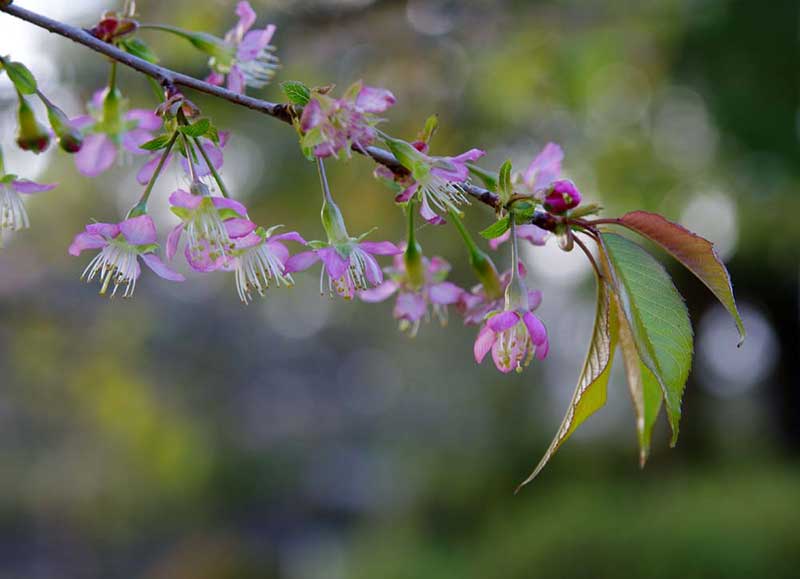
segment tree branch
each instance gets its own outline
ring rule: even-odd
[[[0,0],[1,11],[89,48],[109,58],[157,80],[164,88],[179,86],[211,95],[234,104],[254,110],[290,124],[292,123],[292,110],[290,105],[282,103],[274,103],[240,94],[149,62],[128,53],[92,35],[86,30],[69,25],[13,4]],[[356,152],[369,156],[376,162],[387,167],[396,174],[401,175],[409,173],[388,150],[372,146],[362,150],[354,148]],[[477,200],[494,208],[499,206],[499,197],[487,189],[467,183],[463,185],[465,192]]]

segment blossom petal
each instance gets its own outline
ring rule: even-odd
[[[519,315],[514,311],[504,311],[487,319],[487,325],[494,331],[499,333],[512,327],[520,321]]]
[[[390,280],[371,289],[364,290],[358,293],[359,298],[364,301],[370,303],[374,303],[381,302],[387,299],[399,289],[399,286],[397,282]]]
[[[185,276],[174,271],[164,264],[162,260],[154,253],[149,253],[141,255],[142,259],[149,268],[160,277],[170,281],[181,282],[185,281]]]
[[[358,246],[365,251],[371,254],[380,255],[396,255],[401,253],[404,251],[393,243],[388,241],[378,242],[371,242],[366,241],[358,243]]]
[[[205,81],[212,85],[219,86],[223,85],[225,79],[225,75],[212,71],[205,79]]]
[[[305,105],[301,118],[301,128],[303,132],[306,132],[323,122],[324,118],[320,104],[317,99],[311,99],[309,103]]]
[[[94,235],[99,235],[107,239],[112,239],[118,236],[120,232],[118,224],[97,222],[99,223],[92,223],[87,225],[85,229],[87,233]]]
[[[182,222],[172,229],[167,238],[166,251],[167,259],[172,260],[177,251],[180,239],[184,229],[185,224]]]
[[[527,241],[536,246],[543,246],[549,237],[550,233],[546,230],[532,224],[523,224],[516,227],[518,237]]]
[[[543,344],[535,347],[535,356],[537,360],[542,360],[546,358],[549,352],[549,341],[545,341]]]
[[[432,303],[443,305],[449,305],[457,303],[464,290],[453,283],[449,282],[442,282],[429,287],[429,298]]]
[[[431,208],[428,203],[427,196],[422,196],[422,202],[420,205],[420,214],[429,224],[436,225],[441,225],[446,223],[445,219],[436,214]]]
[[[288,259],[285,265],[285,269],[287,273],[292,273],[305,270],[310,267],[320,259],[320,257],[316,251],[309,251],[307,252],[302,252],[294,255]]]
[[[541,290],[532,290],[528,292],[528,304],[529,310],[533,311],[538,308],[542,301],[543,296]]]
[[[245,79],[243,74],[237,65],[233,65],[228,73],[227,82],[227,88],[233,92],[243,94],[245,91]]]
[[[143,129],[149,131],[155,131],[161,128],[162,124],[162,119],[152,111],[145,109],[132,109],[126,113],[124,117],[126,121],[135,121],[139,124],[135,125],[137,129]]]
[[[55,188],[58,184],[41,184],[25,179],[11,181],[11,188],[17,192],[23,194],[32,194],[51,190]]]
[[[394,318],[399,319],[406,320],[410,322],[415,322],[423,318],[427,309],[426,302],[421,294],[412,292],[401,292],[398,296],[393,312]]]
[[[233,239],[243,237],[254,231],[258,227],[255,223],[247,219],[241,218],[234,218],[223,221],[229,237]]]
[[[395,202],[400,203],[404,203],[409,201],[417,191],[419,187],[419,183],[415,182],[395,197]]]
[[[68,249],[68,254],[75,256],[79,256],[83,250],[98,249],[105,247],[108,243],[106,239],[99,235],[91,234],[86,232],[82,232],[77,234]]]
[[[110,168],[114,162],[117,154],[117,148],[111,139],[104,134],[97,133],[88,135],[84,140],[81,149],[74,156],[76,167],[81,174],[90,177],[96,177]]]
[[[356,107],[367,113],[381,113],[385,111],[390,107],[396,103],[396,97],[388,90],[380,88],[368,86],[364,86],[359,93],[356,99]]]
[[[489,240],[489,245],[492,250],[497,250],[499,246],[506,242],[510,239],[511,234],[509,229],[506,232],[499,236]]]
[[[246,34],[237,49],[237,59],[242,62],[247,62],[256,59],[259,55],[269,44],[274,34],[276,29],[275,25],[270,24],[264,30],[252,30]]]
[[[283,266],[287,261],[290,254],[286,246],[281,243],[277,241],[271,240],[267,240],[265,244],[266,249],[276,257],[280,262]]]
[[[319,249],[317,253],[322,261],[329,276],[334,279],[337,279],[343,276],[346,272],[349,264],[349,260],[342,257],[336,249],[332,247]]]
[[[150,152],[140,148],[142,144],[152,140],[153,136],[151,132],[146,130],[137,128],[124,133],[122,137],[122,145],[125,149],[134,154],[150,154]]]
[[[136,176],[137,182],[142,185],[146,185],[152,178],[159,163],[161,155],[159,153],[151,156],[149,160],[141,167]],[[172,153],[170,153],[165,161],[165,166],[169,165],[173,157]]]
[[[535,190],[546,188],[561,174],[561,165],[564,155],[563,151],[559,145],[551,142],[547,144],[539,154],[534,159],[524,173],[523,179],[530,189]]]
[[[177,207],[182,207],[188,209],[197,209],[203,200],[203,197],[194,195],[182,189],[178,189],[171,194],[169,198],[170,204]]]
[[[383,282],[383,272],[374,257],[368,253],[362,253],[362,256],[365,263],[365,275],[370,284],[377,286]]]
[[[299,233],[292,231],[272,236],[268,239],[279,241],[294,241],[303,245],[307,245],[306,241]]]
[[[523,316],[523,320],[527,328],[534,345],[541,346],[547,342],[547,332],[545,326],[535,315],[530,312],[526,312]]]
[[[120,231],[128,243],[132,245],[149,245],[157,242],[157,233],[155,225],[151,217],[147,215],[143,215],[122,221],[119,225]]]
[[[245,0],[238,2],[235,11],[236,15],[240,18],[234,30],[240,36],[244,35],[252,26],[256,20],[256,14],[249,2]]]
[[[463,164],[464,163],[474,161],[486,155],[486,152],[483,150],[474,148],[457,156],[447,158],[452,162]]]
[[[477,363],[480,364],[491,349],[496,339],[496,334],[487,326],[483,326],[479,332],[476,338],[473,349],[474,356]]]
[[[89,115],[82,115],[69,120],[71,125],[75,128],[82,131],[86,128],[95,123],[95,119]]]
[[[245,205],[233,199],[221,197],[212,197],[212,204],[218,209],[231,209],[242,217],[246,217],[248,213]]]

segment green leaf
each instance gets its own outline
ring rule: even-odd
[[[208,133],[211,128],[211,123],[209,119],[205,118],[201,118],[191,125],[184,125],[179,127],[179,130],[184,134],[190,137],[200,137]]]
[[[149,62],[154,63],[158,63],[158,57],[145,42],[137,38],[129,38],[121,41],[121,45],[126,52]]]
[[[17,62],[13,62],[5,61],[5,69],[10,79],[20,93],[27,95],[34,94],[37,90],[37,83],[35,78],[29,69],[24,64]]]
[[[437,114],[433,114],[427,118],[422,132],[419,136],[419,140],[429,144],[431,140],[435,134],[438,129],[439,121]]]
[[[480,179],[483,184],[491,191],[496,192],[498,187],[498,175],[471,163],[467,163],[467,167],[471,175]]]
[[[487,239],[493,239],[501,236],[509,229],[510,225],[509,217],[504,217],[480,232],[481,236]]]
[[[598,279],[598,296],[595,322],[590,347],[574,393],[563,421],[548,449],[530,476],[518,486],[517,491],[536,477],[559,448],[583,422],[605,404],[608,384],[614,351],[617,341],[617,316],[613,315],[609,288],[606,281]]]
[[[288,80],[290,81],[285,81],[280,84],[281,88],[289,101],[290,102],[295,105],[304,106],[310,101],[311,95],[310,89],[304,84],[302,82]]]
[[[619,339],[619,346],[623,356],[628,385],[636,416],[636,425],[640,451],[640,466],[644,466],[649,453],[652,430],[661,408],[663,395],[658,381],[651,371],[643,364],[637,350],[632,331],[617,300],[617,296],[613,295],[612,311],[618,317]]]
[[[139,146],[140,149],[151,151],[154,151],[162,149],[166,147],[170,141],[173,136],[168,134],[163,134],[151,140],[146,142]]]
[[[511,184],[511,175],[512,165],[510,160],[506,160],[501,167],[498,174],[499,191],[504,202],[508,200],[514,192]]]
[[[687,308],[664,268],[649,253],[633,242],[617,234],[602,233],[601,237],[621,309],[631,331],[637,351],[642,362],[658,381],[665,399],[667,412],[672,431],[672,447],[677,441],[681,411],[681,401],[691,365],[693,349],[693,335]]]
[[[700,279],[717,298],[733,317],[740,335],[739,346],[744,340],[746,331],[736,305],[729,273],[711,242],[679,225],[666,219],[660,215],[643,211],[636,211],[623,215],[619,220],[620,224],[646,237],[659,245],[672,255]]]

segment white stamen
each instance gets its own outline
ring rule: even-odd
[[[7,186],[0,185],[0,234],[3,230],[16,231],[29,228],[30,224],[28,216],[22,198],[19,193]]]
[[[273,280],[278,287],[283,283],[290,287],[294,283],[291,275],[285,273],[284,265],[280,260],[270,249],[265,242],[258,245],[244,250],[242,254],[238,256],[235,274],[237,289],[240,299],[245,303],[250,302],[254,291],[263,296]]]
[[[86,279],[87,283],[92,281],[97,275],[101,284],[100,294],[105,295],[109,287],[113,282],[113,289],[111,293],[111,297],[115,296],[120,286],[126,286],[122,294],[126,298],[133,296],[140,269],[137,259],[139,254],[136,248],[119,241],[112,240],[92,259],[82,274],[80,279]]]

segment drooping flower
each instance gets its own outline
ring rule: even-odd
[[[537,156],[532,161],[524,173],[515,175],[514,180],[524,186],[528,193],[533,194],[546,190],[561,174],[561,166],[564,156],[562,148],[557,144],[551,142],[547,144]]]
[[[490,313],[485,324],[479,332],[474,344],[474,354],[476,362],[480,364],[490,350],[496,368],[505,374],[515,370],[520,373],[531,361],[535,357],[541,360],[547,356],[549,345],[545,325],[528,309],[521,307],[514,309],[507,309]]]
[[[219,132],[219,145],[204,137],[199,138],[200,144],[211,162],[214,169],[218,170],[222,168],[224,162],[223,149],[228,142],[229,132]],[[146,185],[152,177],[160,161],[163,151],[158,151],[151,154],[147,161],[138,172],[136,178],[141,185]],[[196,161],[193,161],[195,174],[200,179],[211,175],[211,171],[202,154],[198,152]],[[182,168],[187,177],[191,175],[189,162],[185,156],[169,153],[165,162],[165,168],[178,157]]]
[[[16,175],[9,174],[0,177],[0,246],[2,246],[2,236],[5,231],[17,231],[31,227],[30,223],[22,196],[52,190],[57,184],[41,184],[25,179],[18,179]]]
[[[247,218],[247,210],[243,204],[232,199],[212,196],[207,188],[202,183],[196,182],[191,185],[191,192],[179,189],[172,193],[169,199],[172,212],[182,220],[168,235],[166,255],[171,261],[177,251],[182,234],[186,233],[185,256],[190,266],[197,271],[204,272],[214,271],[222,266],[230,256],[235,247],[234,240],[244,237],[253,232],[257,226]]]
[[[254,291],[262,297],[273,282],[278,287],[282,284],[290,287],[295,283],[286,268],[289,252],[283,242],[291,240],[306,246],[306,241],[295,231],[274,235],[274,231],[281,226],[277,225],[266,230],[260,227],[245,236],[233,239],[233,247],[220,269],[234,272],[238,295],[245,304],[252,300]]]
[[[572,181],[566,180],[558,180],[553,182],[547,191],[544,200],[544,207],[552,213],[561,214],[573,209],[579,205],[581,201],[581,195],[579,191]]]
[[[395,255],[393,267],[385,269],[390,278],[377,287],[359,292],[359,298],[367,302],[382,302],[397,293],[397,297],[393,313],[395,319],[399,320],[401,331],[407,331],[412,337],[416,335],[422,320],[430,321],[429,304],[434,315],[443,326],[447,320],[447,306],[456,304],[464,290],[451,282],[445,281],[450,269],[450,263],[439,257],[421,257],[423,279],[417,284],[409,272],[403,255]]]
[[[76,167],[81,174],[90,177],[96,177],[110,168],[114,163],[121,148],[133,155],[146,155],[148,151],[140,149],[141,145],[154,138],[154,132],[162,126],[162,120],[151,111],[144,109],[136,109],[126,110],[126,103],[117,88],[107,88],[96,92],[87,107],[90,114],[72,119],[72,125],[81,130],[84,136],[83,145],[74,157]]]
[[[465,325],[477,325],[482,323],[488,314],[503,307],[504,299],[503,292],[492,296],[488,293],[482,284],[478,284],[469,291],[461,294],[457,303],[457,310],[462,315]],[[528,304],[531,311],[535,310],[540,304],[542,300],[542,293],[538,290],[529,290],[527,294]],[[511,279],[511,269],[500,275],[500,288],[505,292]],[[521,276],[525,276],[527,272],[520,261],[518,271]]]
[[[337,99],[316,91],[309,102],[304,108],[300,123],[300,127],[303,132],[302,146],[312,149],[315,156],[323,158],[333,155],[338,156],[339,151],[344,150],[349,157],[352,146],[363,149],[373,143],[377,136],[375,126],[382,120],[376,115],[384,112],[396,102],[394,95],[388,90],[364,85],[360,80],[349,87],[343,97]]]
[[[156,229],[151,217],[147,215],[141,215],[117,223],[93,223],[86,226],[85,231],[76,235],[68,250],[71,255],[78,256],[85,250],[100,249],[99,253],[93,258],[83,272],[81,278],[91,283],[96,277],[101,285],[100,294],[104,296],[112,285],[111,297],[115,296],[120,287],[124,287],[122,297],[131,297],[141,273],[139,258],[157,275],[167,280],[179,282],[184,281],[184,277],[167,267],[155,252],[158,248]]]
[[[420,204],[420,215],[429,223],[438,225],[445,223],[445,219],[438,215],[435,210],[444,213],[452,211],[460,213],[459,206],[470,203],[463,189],[469,178],[468,162],[474,161],[485,155],[485,150],[473,149],[454,157],[440,157],[430,156],[423,150],[403,141],[392,139],[387,141],[392,151],[398,159],[411,173],[412,183],[394,199],[399,203],[406,203],[416,196]]]
[[[375,255],[395,255],[402,253],[402,249],[389,241],[377,242],[361,241],[362,237],[350,238],[336,242],[312,242],[308,244],[315,248],[311,251],[299,253],[289,258],[286,264],[286,272],[291,273],[307,269],[320,260],[324,263],[320,278],[320,293],[325,294],[325,278],[327,273],[327,290],[332,297],[335,293],[346,299],[352,299],[358,292],[382,284],[384,277]]]
[[[256,14],[248,1],[240,1],[236,7],[236,14],[239,19],[236,25],[226,34],[222,47],[212,44],[203,48],[212,54],[208,64],[212,71],[205,81],[218,86],[225,84],[227,75],[227,89],[239,93],[244,93],[246,87],[261,88],[270,82],[279,68],[279,59],[274,55],[275,47],[269,44],[277,28],[270,23],[263,30],[251,29],[256,20]]]

